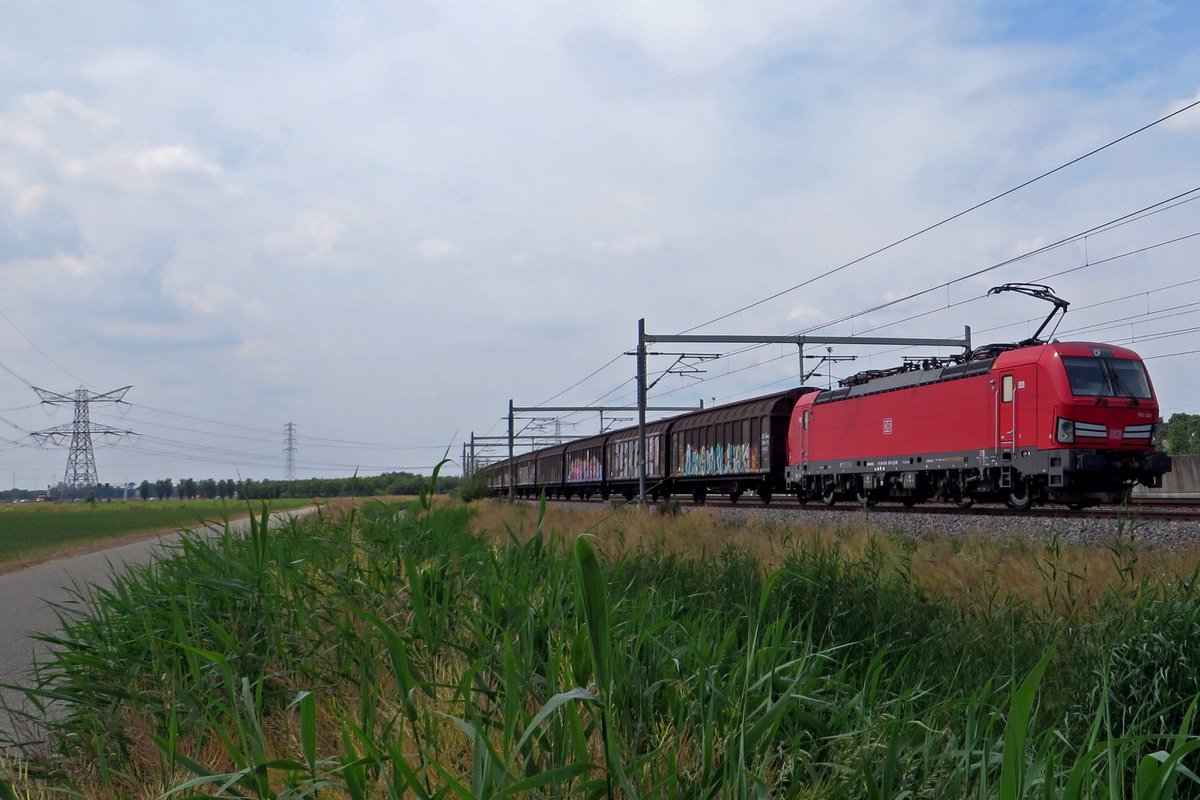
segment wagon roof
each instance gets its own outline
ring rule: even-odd
[[[589,448],[602,447],[608,438],[612,436],[611,432],[572,441],[564,445],[565,452],[570,453],[578,452]]]
[[[639,438],[639,430],[637,426],[617,430],[612,432],[611,437],[610,444]],[[646,436],[660,435],[674,422],[676,418],[669,418],[646,424]]]
[[[720,422],[737,421],[773,414],[789,415],[795,402],[802,394],[817,390],[809,388],[795,388],[770,395],[695,412],[691,412],[675,419],[675,430],[684,430]]]
[[[562,444],[544,448],[543,448],[536,451],[538,458],[553,457],[561,455],[567,447],[567,444]]]

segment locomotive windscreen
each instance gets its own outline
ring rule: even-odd
[[[1125,397],[1141,399],[1152,399],[1152,394],[1142,361],[1107,357],[1091,357],[1063,356],[1061,360],[1066,370],[1072,393],[1076,396],[1099,397]]]

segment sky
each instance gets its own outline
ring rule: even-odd
[[[100,482],[286,477],[288,423],[297,478],[430,470],[447,453],[457,474],[464,439],[504,434],[508,405],[631,405],[638,319],[653,334],[960,336],[969,324],[975,344],[1025,338],[1051,307],[1018,294],[983,297],[990,286],[1017,281],[1047,283],[1072,305],[1056,336],[1128,345],[1146,358],[1164,413],[1200,413],[1200,202],[1200,106],[1190,109],[942,225],[867,257],[1200,100],[1200,9],[1190,2],[891,2],[887,0],[572,2],[176,2],[0,0],[0,371],[0,485],[42,489],[64,477],[66,444],[39,446],[31,433],[73,424],[72,404],[41,404],[33,386],[72,398],[77,387],[100,395],[130,385],[122,404],[91,403],[91,422],[139,435],[94,437]],[[670,371],[673,356],[651,357],[652,405],[711,405],[798,385],[795,348],[697,345],[690,351],[723,355],[686,376]],[[935,350],[838,346],[809,382],[816,385]],[[598,414],[525,413],[517,427],[580,436],[601,429]],[[602,424],[622,424],[633,415],[610,411]]]

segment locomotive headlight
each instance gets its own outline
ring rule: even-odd
[[[1056,433],[1056,438],[1059,443],[1069,444],[1075,442],[1075,429],[1074,422],[1069,419],[1059,417],[1057,420]]]

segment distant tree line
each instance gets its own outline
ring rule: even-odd
[[[1200,414],[1174,413],[1165,423],[1160,420],[1158,434],[1159,447],[1172,455],[1200,454]]]
[[[69,489],[61,482],[57,486],[37,490],[17,489],[0,490],[0,502],[34,501],[40,498],[63,499],[77,499],[95,501],[109,501],[136,498],[133,485],[103,483],[92,487]]]
[[[152,482],[143,480],[136,490],[141,500],[178,498],[183,499],[260,499],[391,495],[415,495],[431,482],[428,476],[404,472],[398,472],[372,476],[358,476],[347,478],[280,480],[219,480],[209,479],[197,480],[190,478],[175,480],[168,478]],[[453,491],[461,479],[457,477],[440,477],[437,488],[441,492]]]

